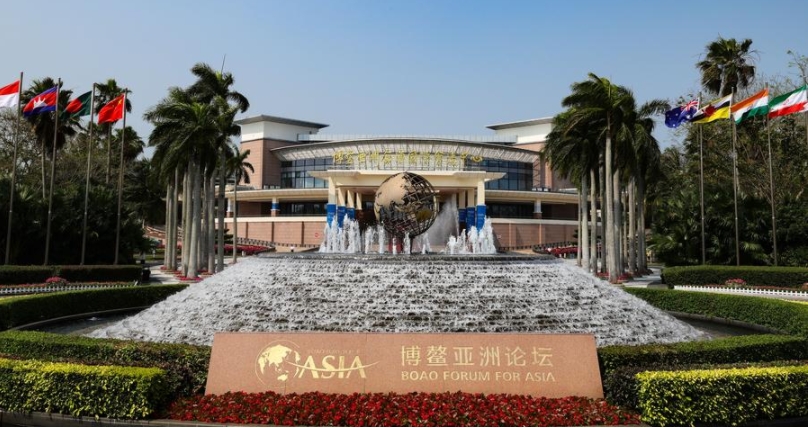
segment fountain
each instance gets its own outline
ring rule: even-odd
[[[344,332],[470,332],[593,333],[598,345],[667,343],[705,338],[704,334],[623,291],[553,257],[526,255],[497,255],[489,218],[479,232],[476,227],[450,236],[441,254],[433,254],[426,230],[436,222],[437,199],[397,188],[387,189],[386,200],[376,195],[386,224],[360,232],[358,223],[346,219],[341,228],[335,220],[325,231],[319,253],[270,254],[240,259],[239,263],[176,294],[133,317],[93,332],[91,336],[210,345],[215,332],[337,331]],[[424,190],[430,188],[413,177],[389,181],[397,186],[410,179]],[[415,239],[420,245],[420,255],[410,247]],[[388,242],[395,242],[388,254],[385,250]],[[433,237],[446,232],[436,230]]]

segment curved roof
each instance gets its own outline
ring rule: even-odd
[[[380,138],[357,139],[285,146],[280,148],[271,150],[281,161],[288,161],[328,157],[333,157],[338,151],[347,151],[355,153],[387,153],[411,152],[442,153],[446,155],[454,155],[466,154],[470,156],[480,156],[487,159],[533,163],[538,157],[537,152],[500,144],[481,143],[472,141],[437,138],[384,137]]]

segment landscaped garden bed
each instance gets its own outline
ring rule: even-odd
[[[605,401],[578,397],[569,397],[557,399],[517,395],[456,393],[366,394],[335,394],[311,393],[282,395],[271,392],[251,394],[237,392],[218,395],[210,395],[181,399],[170,408],[169,416],[173,419],[201,422],[298,426],[580,426],[603,425],[634,425],[640,422],[638,415],[609,404]]]

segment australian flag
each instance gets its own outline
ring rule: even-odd
[[[691,121],[697,112],[698,110],[699,104],[698,100],[693,100],[682,106],[678,106],[670,110],[665,113],[665,124],[670,128],[675,128],[682,124],[682,123]]]

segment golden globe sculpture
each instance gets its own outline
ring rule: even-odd
[[[375,196],[374,209],[376,217],[388,234],[401,239],[407,234],[412,238],[425,232],[431,227],[437,216],[438,210],[437,193],[431,184],[422,176],[409,172],[403,172],[388,177],[378,188]]]

